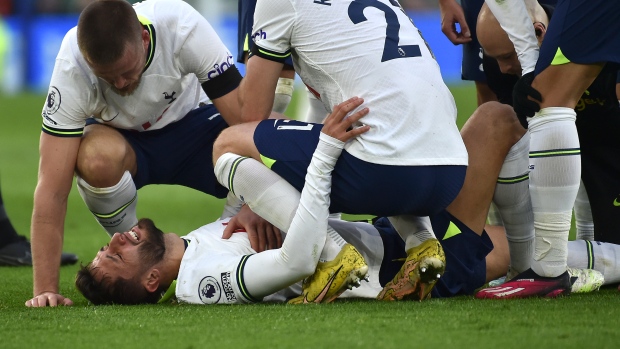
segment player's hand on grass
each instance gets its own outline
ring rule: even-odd
[[[363,117],[368,114],[369,110],[367,107],[349,115],[349,113],[361,105],[364,101],[362,98],[354,97],[335,106],[332,113],[328,115],[323,124],[322,132],[343,142],[345,142],[357,136],[370,130],[370,126],[365,125],[357,127],[352,126]]]
[[[251,247],[257,252],[261,252],[267,249],[274,249],[282,247],[282,236],[278,228],[277,228],[256,214],[246,205],[244,205],[238,214],[231,218],[224,231],[222,237],[224,239],[228,239],[236,232],[247,232]]]
[[[60,305],[69,306],[73,305],[73,301],[65,297],[60,294],[51,292],[44,292],[25,302],[26,307],[47,307],[45,306],[55,307]]]
[[[470,30],[466,21],[462,7],[454,0],[440,0],[439,3],[440,10],[442,31],[447,38],[455,45],[462,44],[472,41]],[[458,23],[461,31],[457,32],[456,23]]]

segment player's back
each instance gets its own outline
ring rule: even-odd
[[[330,110],[337,104],[353,96],[363,97],[370,112],[361,122],[372,126],[372,131],[362,135],[347,146],[347,151],[369,162],[393,165],[426,165],[467,164],[467,156],[455,123],[456,109],[452,96],[442,80],[438,64],[418,30],[396,2],[387,0],[315,0],[291,0],[290,5],[278,0],[260,3],[255,14],[254,39],[258,46],[280,53],[290,49],[297,72],[308,87]],[[290,47],[284,42],[290,37]]]

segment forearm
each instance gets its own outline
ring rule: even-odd
[[[525,0],[507,0],[503,1],[493,0],[484,0],[514,45],[522,68],[522,74],[524,75],[534,70],[538,58],[539,52],[538,42],[533,28],[532,21],[528,15]]]
[[[39,195],[35,194],[35,201],[31,225],[31,236],[33,267],[33,292],[35,296],[45,292],[59,293],[59,279],[60,259],[62,251],[64,224],[64,219],[66,212],[66,200],[59,202],[55,202],[55,200],[47,200]]]
[[[246,71],[246,75],[240,85],[239,100],[241,107],[242,122],[266,120],[270,116],[273,105],[277,83],[279,75],[282,70],[283,64],[267,60],[261,57],[253,56],[248,61]]]
[[[292,284],[313,273],[326,238],[331,188],[331,174],[344,143],[321,133],[321,139],[310,164],[306,178],[306,183],[302,192],[300,202],[283,245],[281,249],[267,251],[251,257],[248,261],[244,275],[246,284],[251,294],[257,297],[265,296]]]

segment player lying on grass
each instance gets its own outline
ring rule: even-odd
[[[164,290],[176,295],[179,301],[194,303],[245,303],[257,300],[281,301],[299,294],[299,288],[281,286],[269,278],[281,279],[271,267],[258,256],[267,256],[265,252],[254,255],[245,233],[237,233],[229,240],[220,239],[227,220],[218,221],[203,227],[182,238],[172,234],[162,234],[146,219],[130,232],[116,235],[91,264],[79,271],[76,283],[84,295],[94,303],[144,303],[161,301]],[[493,102],[479,108],[468,121],[461,132],[470,153],[470,166],[465,184],[454,203],[445,212],[432,217],[433,226],[446,251],[447,270],[432,292],[433,297],[471,294],[486,282],[504,274],[508,267],[507,241],[502,231],[494,230],[488,236],[484,231],[486,214],[502,159],[523,141],[524,132],[510,109]],[[414,283],[420,276],[399,272],[407,255],[403,241],[386,218],[376,220],[374,224],[329,220],[329,226],[321,224],[321,229],[327,228],[327,240],[321,257],[334,262],[319,263],[315,274],[308,279],[303,288],[303,296],[296,298],[296,302],[318,302],[330,300],[362,275],[351,275],[350,271],[360,270],[358,260],[350,244],[335,258],[345,241],[353,245],[364,257],[368,265],[368,282],[341,296],[374,298],[387,284],[391,294],[386,297],[398,298],[412,292],[423,292]],[[616,265],[615,255],[620,253],[620,248],[616,245],[593,243],[588,250],[582,245],[588,242],[581,241],[569,243],[571,265],[578,268],[593,267],[608,275],[610,282],[619,282],[620,278],[611,266]],[[600,274],[592,272],[597,277],[583,278],[574,284],[576,290],[595,289],[603,282]],[[289,233],[283,248],[291,248],[294,229],[301,228],[294,223],[287,229]],[[322,292],[330,283],[330,275],[334,280],[327,297],[322,297]],[[169,248],[159,248],[158,259],[152,258],[155,245],[163,245]],[[285,267],[284,275],[289,275],[292,264]],[[231,262],[227,265],[218,261],[228,257]],[[157,278],[158,285],[149,284],[149,280]],[[295,212],[296,203],[292,202],[290,212]],[[327,210],[325,206],[317,209],[324,214]],[[301,208],[306,207],[303,194]],[[415,267],[402,269],[415,272]],[[280,256],[282,250],[270,254]],[[126,298],[130,294],[136,294],[135,298]],[[268,291],[281,291],[268,295]],[[322,200],[324,206],[330,201]],[[306,180],[312,180],[313,173]],[[151,240],[160,241],[154,245]],[[390,282],[396,276],[397,282]],[[281,200],[291,200],[282,196]],[[305,225],[313,224],[306,220]],[[176,287],[172,282],[176,278]]]
[[[183,238],[173,234],[163,234],[150,220],[142,219],[131,231],[115,234],[108,245],[100,250],[93,262],[79,272],[76,283],[85,296],[94,303],[119,303],[123,304],[152,303],[160,299],[162,291],[168,290],[175,279],[177,288],[171,288],[179,301],[191,303],[239,303],[256,302],[315,273],[313,277],[324,278],[325,292],[308,295],[308,290],[304,290],[304,299],[329,302],[343,291],[347,285],[356,284],[367,275],[368,268],[362,256],[350,245],[345,246],[334,262],[317,264],[327,236],[327,223],[332,171],[346,141],[369,130],[368,126],[349,128],[369,111],[365,108],[344,119],[345,115],[361,104],[360,99],[352,99],[338,106],[326,120],[324,130],[308,171],[308,177],[299,204],[289,228],[287,237],[280,249],[265,251],[257,254],[251,247],[247,234],[236,234],[229,240],[220,239],[227,220],[207,225]]]

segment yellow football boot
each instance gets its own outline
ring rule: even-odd
[[[288,304],[327,303],[331,302],[343,293],[347,289],[351,289],[360,285],[362,279],[367,280],[368,267],[362,255],[350,244],[346,244],[335,258],[331,261],[318,263],[314,274],[305,279],[302,284],[302,292],[301,296],[289,300]]]
[[[445,270],[445,254],[438,240],[434,239],[430,239],[425,241],[419,246],[407,250],[407,257],[404,264],[393,280],[387,283],[377,297],[378,300],[392,301],[405,299],[422,300],[430,297],[430,293],[432,289]]]

